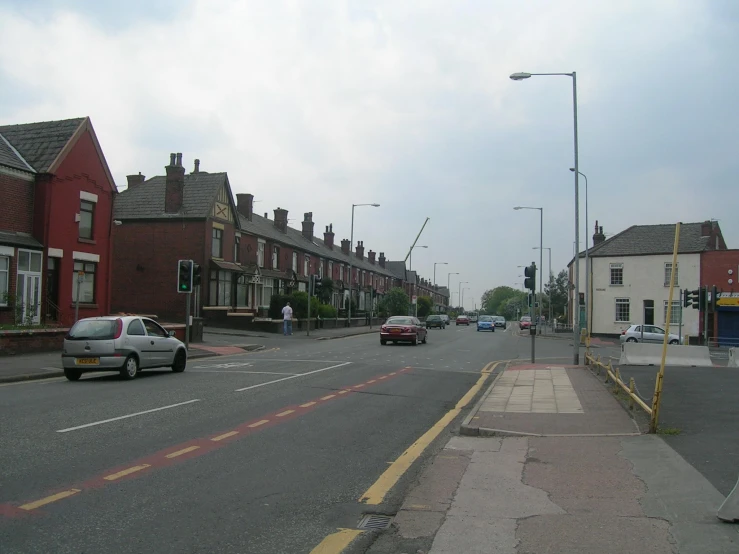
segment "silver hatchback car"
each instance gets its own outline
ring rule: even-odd
[[[620,343],[631,342],[657,343],[662,344],[665,336],[665,330],[660,327],[652,325],[632,325],[623,331],[620,337]],[[680,344],[681,340],[680,336],[676,334],[670,333],[668,339],[668,344]],[[682,341],[684,344],[684,336]]]
[[[187,351],[184,344],[152,319],[136,316],[107,316],[79,320],[70,330],[64,340],[62,360],[65,376],[71,381],[77,381],[84,372],[99,371],[119,371],[123,379],[134,379],[140,369],[159,367],[171,367],[174,372],[183,372],[187,364]]]

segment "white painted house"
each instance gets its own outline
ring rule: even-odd
[[[580,325],[584,328],[585,314],[584,297],[586,290],[586,271],[590,270],[590,331],[592,335],[617,336],[632,324],[664,326],[666,322],[675,225],[635,225],[607,239],[596,221],[596,231],[593,237],[593,245],[588,252],[589,262],[586,268],[584,251],[580,253]],[[710,222],[681,224],[676,277],[670,331],[696,337],[699,330],[699,311],[692,308],[682,309],[680,289],[699,289],[701,282],[701,252],[727,249],[718,224]],[[574,259],[569,264],[570,280],[574,283]],[[569,302],[572,307],[574,287]],[[570,323],[572,323],[572,310],[570,310]]]

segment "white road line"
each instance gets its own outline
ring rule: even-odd
[[[225,370],[218,370],[196,369],[187,371],[190,373],[225,373],[248,374],[256,374],[279,375],[300,375],[295,373],[281,372],[269,372],[253,371]]]
[[[59,371],[63,368],[51,367],[42,367],[41,369],[47,370],[50,371]]]
[[[73,427],[55,431],[61,433],[77,430],[103,424],[133,417],[159,411],[180,406],[189,404],[200,401],[200,399],[194,399],[188,401],[152,409],[130,414],[108,419]]]
[[[239,392],[253,389],[284,381],[297,378],[306,376],[325,371],[348,365],[353,362],[344,362],[339,364],[316,370],[308,372],[290,376],[259,384],[253,385],[245,388],[235,389],[235,392]]]
[[[260,362],[299,362],[322,363],[326,362],[329,363],[340,363],[342,360],[335,360],[313,359],[290,359],[268,358],[262,358],[256,359],[249,358],[249,363]]]

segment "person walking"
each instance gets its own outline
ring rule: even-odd
[[[292,319],[293,311],[288,301],[285,306],[282,310],[283,318],[283,331],[285,336],[292,335]]]

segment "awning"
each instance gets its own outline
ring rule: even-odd
[[[238,264],[224,261],[220,260],[211,259],[211,263],[222,269],[235,272],[242,273],[246,272],[244,268]]]

